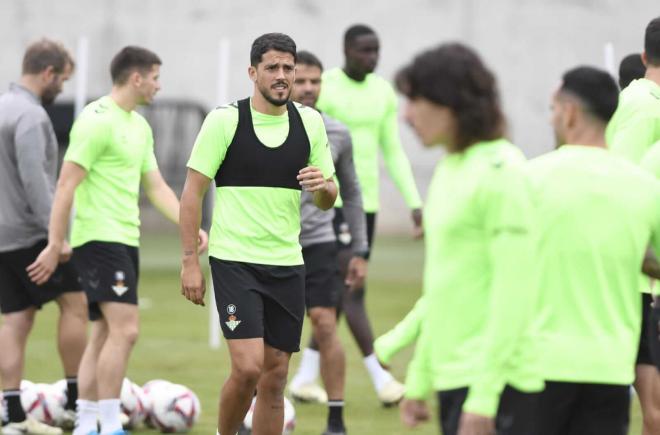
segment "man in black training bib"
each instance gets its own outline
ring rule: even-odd
[[[323,210],[331,208],[338,192],[333,181],[334,168],[322,117],[315,110],[290,102],[289,98],[295,77],[296,46],[293,40],[284,34],[270,33],[257,38],[252,45],[249,75],[255,86],[253,97],[214,110],[207,117],[199,133],[188,164],[188,173],[181,204],[181,233],[183,250],[182,294],[194,303],[203,304],[205,285],[196,250],[202,198],[212,178],[216,184],[216,206],[214,211],[209,252],[218,312],[231,357],[232,371],[221,392],[218,434],[236,434],[249,407],[256,387],[257,397],[252,429],[259,434],[280,434],[283,426],[283,396],[291,353],[298,351],[305,307],[304,292],[305,270],[298,237],[300,232],[300,201],[302,189],[313,193],[315,205]]]

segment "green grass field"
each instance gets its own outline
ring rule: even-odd
[[[142,242],[140,292],[144,307],[141,311],[141,337],[134,351],[129,365],[128,376],[135,382],[141,384],[151,379],[162,378],[187,385],[195,391],[201,400],[203,410],[200,420],[191,434],[214,434],[216,429],[217,399],[220,386],[228,374],[228,358],[225,345],[219,350],[210,350],[208,346],[208,309],[195,306],[185,300],[179,292],[178,243],[175,235],[162,236],[145,236]],[[370,268],[368,291],[368,307],[376,334],[385,332],[407,313],[419,295],[423,257],[423,244],[404,238],[381,238],[377,240]],[[407,430],[400,425],[397,408],[385,409],[379,404],[356,347],[343,324],[340,329],[341,338],[346,348],[348,361],[345,417],[350,434],[439,434],[439,429],[435,421],[415,430]],[[25,378],[37,382],[53,382],[63,376],[54,342],[57,308],[50,303],[40,315],[29,343]],[[297,434],[320,434],[324,427],[326,411],[323,406],[296,404]],[[392,366],[393,373],[401,380],[411,353],[409,349],[397,356]],[[635,401],[630,434],[641,434],[639,408]],[[293,355],[291,374],[298,363],[298,357]],[[309,336],[309,325],[306,321],[303,340]]]

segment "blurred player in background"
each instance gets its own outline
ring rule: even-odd
[[[353,25],[345,32],[344,39],[345,64],[343,68],[336,68],[323,73],[323,87],[317,105],[321,111],[338,120],[348,127],[352,138],[354,161],[362,192],[364,207],[366,214],[369,250],[373,243],[377,212],[379,208],[379,150],[381,151],[388,171],[412,212],[415,236],[421,236],[422,202],[416,187],[410,164],[400,142],[397,115],[397,98],[391,86],[387,81],[373,73],[377,65],[380,47],[378,37],[374,30],[364,25]],[[345,293],[342,308],[349,327],[362,353],[365,365],[381,402],[387,405],[399,402],[405,389],[386,369],[381,366],[373,352],[373,334],[365,306],[365,287]],[[304,352],[296,375],[292,380],[290,388],[293,395],[308,400],[322,400],[325,395],[314,386],[319,370],[318,344],[312,342]],[[336,212],[335,226],[347,250],[350,246],[350,239],[343,216],[343,211],[340,207]],[[349,255],[339,254],[349,259]]]
[[[352,257],[349,262],[346,283],[342,282],[339,269],[337,237],[333,227],[334,212],[320,210],[314,206],[312,194],[303,191],[301,212],[302,226],[300,237],[306,269],[306,308],[312,323],[313,336],[319,346],[321,375],[328,397],[329,414],[325,435],[340,435],[346,433],[343,417],[345,370],[346,361],[342,345],[337,335],[337,310],[346,284],[350,287],[348,291],[363,288],[366,275],[367,265],[365,257],[368,249],[366,230],[366,223],[359,184],[353,163],[353,152],[350,133],[344,125],[321,112],[330,145],[338,182],[341,187],[344,216],[349,225],[352,241]],[[299,51],[297,55],[295,80],[291,99],[314,109],[321,89],[323,66],[319,59],[310,52]]]
[[[577,67],[565,73],[560,87],[554,96],[552,121],[559,149],[529,162],[528,172],[532,183],[540,234],[537,261],[541,286],[541,365],[546,385],[539,408],[539,433],[543,435],[589,434],[624,435],[628,433],[630,398],[629,386],[635,376],[635,361],[638,353],[642,311],[639,289],[639,274],[647,246],[651,243],[657,253],[660,246],[660,185],[652,175],[608,150],[605,138],[605,129],[617,107],[618,89],[614,80],[607,72],[589,67]]]
[[[155,158],[152,131],[146,120],[135,110],[138,106],[150,104],[161,87],[159,81],[161,60],[155,53],[141,47],[127,46],[115,55],[109,68],[113,84],[110,94],[87,105],[74,124],[58,183],[50,219],[48,244],[28,270],[33,281],[39,284],[45,282],[53,271],[63,244],[75,193],[76,212],[71,233],[71,244],[74,249],[73,257],[87,295],[89,315],[92,325],[91,337],[83,356],[79,374],[80,398],[78,402],[75,435],[86,435],[97,432],[97,419],[101,419],[101,434],[123,434],[120,418],[120,392],[131,351],[137,339],[139,326],[138,302],[139,246],[140,224],[138,204],[141,184],[150,200],[163,215],[173,222],[178,223],[179,201],[162,177]],[[206,235],[200,230],[201,250],[206,245]]]
[[[639,164],[654,143],[660,141],[660,16],[651,21],[645,30],[644,51],[641,56],[646,69],[644,77],[633,81],[621,92],[617,109],[607,128],[606,135],[607,143],[613,152]],[[643,313],[643,324],[636,370],[636,379],[634,385],[641,404],[644,423],[644,435],[660,434],[660,375],[654,366],[650,356],[649,339],[646,332],[651,309],[651,300],[649,279],[640,275],[640,288],[643,293],[643,301],[641,309]]]
[[[619,86],[621,90],[625,89],[632,81],[643,78],[645,77],[646,68],[644,64],[640,53],[632,53],[623,58],[619,67]]]
[[[390,347],[399,348],[399,340],[417,339],[414,357],[407,368],[405,400],[400,404],[402,420],[407,426],[414,426],[430,417],[425,402],[431,392],[438,393],[441,426],[444,435],[528,435],[536,433],[536,407],[543,382],[538,372],[537,345],[538,335],[533,323],[538,294],[534,271],[535,247],[534,214],[527,181],[522,169],[525,160],[521,151],[504,138],[505,126],[495,78],[473,50],[460,43],[442,45],[421,53],[397,75],[397,86],[408,99],[404,116],[426,147],[442,145],[448,154],[437,166],[429,189],[424,219],[425,261],[422,297],[404,321],[405,335],[397,330],[377,342],[377,351],[387,358]]]
[[[301,190],[311,193],[313,205],[325,211],[333,206],[337,193],[334,181],[334,166],[322,118],[314,109],[289,101],[295,78],[296,44],[289,36],[279,33],[269,33],[259,37],[252,44],[248,74],[254,85],[253,96],[216,109],[207,116],[198,135],[188,163],[188,171],[181,202],[182,274],[182,292],[194,304],[203,304],[205,286],[196,248],[197,232],[200,224],[202,200],[211,180],[215,178],[216,196],[209,255],[217,307],[231,360],[231,372],[221,391],[218,425],[218,434],[232,435],[237,432],[249,408],[256,388],[257,393],[253,421],[254,434],[281,434],[284,415],[283,397],[291,354],[299,350],[305,306],[305,269],[299,241]],[[337,264],[330,258],[328,268]]]
[[[8,92],[0,96],[0,229],[0,308],[3,316],[0,331],[0,376],[7,413],[2,429],[4,435],[38,434],[51,435],[62,433],[60,429],[47,426],[26,415],[20,403],[20,384],[23,374],[26,342],[33,325],[36,312],[45,303],[55,300],[59,306],[58,347],[67,380],[67,400],[64,417],[64,426],[72,427],[75,420],[75,402],[77,398],[77,375],[86,340],[86,301],[73,267],[70,261],[71,249],[65,242],[55,254],[55,269],[50,279],[37,285],[30,280],[26,269],[37,257],[48,241],[48,224],[57,176],[58,160],[58,145],[50,119],[42,106],[52,103],[73,71],[74,62],[69,52],[58,42],[43,39],[28,46],[23,59],[22,74],[18,83],[12,83]]]

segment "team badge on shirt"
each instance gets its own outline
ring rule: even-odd
[[[231,304],[227,306],[227,312],[229,315],[227,323],[226,321],[225,323],[230,330],[233,331],[235,330],[237,326],[242,322],[233,314],[235,314],[237,309],[235,305]]]
[[[127,290],[128,292],[128,287],[126,287],[124,283],[125,277],[125,275],[123,271],[116,271],[115,273],[115,277],[116,283],[112,287],[113,291],[119,296],[121,297]]]

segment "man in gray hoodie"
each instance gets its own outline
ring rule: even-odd
[[[77,279],[77,275],[68,260],[72,249],[67,245],[62,249],[59,268],[46,284],[38,286],[31,281],[26,270],[47,243],[48,224],[56,181],[58,162],[58,146],[53,127],[43,105],[52,103],[73,71],[74,63],[68,51],[59,42],[43,39],[30,45],[25,52],[20,82],[11,84],[8,91],[0,96],[0,310],[2,317],[0,328],[0,376],[7,413],[2,425],[2,435],[57,435],[63,433],[61,429],[43,424],[26,415],[20,403],[20,384],[23,373],[26,342],[34,321],[36,311],[45,303],[55,300],[60,308],[58,331],[58,347],[67,381],[67,401],[64,425],[72,427],[74,422],[78,367],[86,342],[86,300]]]

